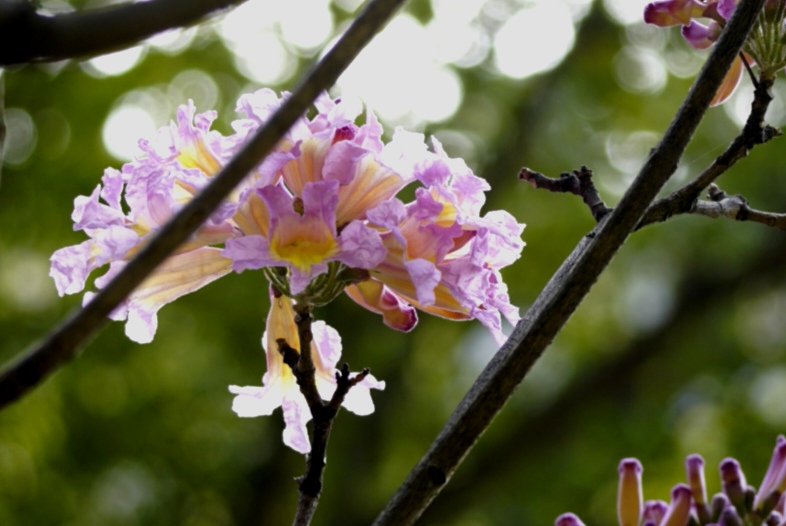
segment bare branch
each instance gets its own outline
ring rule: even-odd
[[[278,339],[277,343],[285,363],[289,366],[308,405],[312,417],[313,425],[311,441],[311,450],[306,458],[306,470],[304,476],[298,478],[299,498],[293,526],[306,526],[310,524],[319,502],[323,483],[323,475],[326,464],[326,450],[333,423],[349,390],[363,380],[370,372],[366,369],[351,378],[349,366],[345,363],[336,375],[336,388],[330,401],[324,401],[319,394],[316,384],[316,371],[311,351],[313,336],[311,329],[313,318],[310,305],[296,304],[295,308],[300,347],[300,352],[291,347],[284,339]]]
[[[31,1],[25,0],[6,0],[0,3],[0,66],[36,61],[50,61],[101,54],[129,47],[162,31],[194,24],[212,13],[243,3],[247,0],[149,0],[50,16],[38,12]]]
[[[3,70],[0,68],[0,184],[2,180],[2,168],[4,161],[4,151],[6,135],[7,131],[5,119],[5,79]]]
[[[509,339],[481,374],[430,447],[374,522],[376,526],[412,524],[439,493],[472,447],[582,300],[628,236],[635,228],[652,200],[675,170],[685,148],[701,120],[723,77],[741,48],[763,5],[765,0],[742,0],[709,57],[670,126],[617,207],[600,222],[593,235],[585,236],[559,269],[517,326]]]
[[[598,222],[612,210],[605,204],[591,179],[593,171],[583,165],[579,170],[561,173],[558,179],[551,178],[527,168],[522,168],[519,174],[519,178],[528,182],[536,189],[543,188],[552,192],[571,193],[581,196],[584,202],[589,208],[596,222]]]
[[[786,214],[780,214],[762,211],[750,208],[747,200],[741,195],[729,196],[712,183],[709,189],[709,201],[698,200],[690,213],[712,218],[719,218],[723,217],[741,221],[750,221],[759,223],[782,230],[786,230]]]
[[[764,117],[772,98],[769,91],[772,86],[773,80],[761,79],[756,86],[750,114],[740,135],[736,137],[725,151],[705,170],[698,176],[683,187],[668,196],[657,201],[649,208],[637,228],[641,228],[651,223],[664,221],[674,215],[691,212],[702,191],[730,168],[739,160],[746,156],[756,145],[763,144],[782,134],[780,130],[764,124]]]
[[[106,323],[108,315],[160,264],[202,224],[229,193],[265,156],[322,91],[331,85],[373,36],[387,21],[404,0],[372,0],[330,51],[302,80],[292,94],[270,118],[213,179],[209,185],[162,228],[124,269],[83,308],[70,315],[47,337],[0,373],[0,407],[4,407],[20,397],[65,363],[74,357],[79,349]]]

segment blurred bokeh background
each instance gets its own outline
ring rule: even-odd
[[[717,464],[726,455],[740,459],[752,485],[760,483],[778,433],[786,428],[786,237],[760,225],[682,216],[636,232],[420,523],[431,525],[486,526],[551,524],[560,512],[575,511],[589,524],[614,524],[618,460],[634,455],[643,461],[645,498],[668,500],[670,486],[684,480],[683,457],[694,452],[704,455],[710,492],[718,491]],[[678,31],[645,26],[641,21],[643,0],[412,0],[330,92],[358,95],[377,112],[389,135],[397,125],[437,136],[452,156],[461,156],[492,185],[485,210],[505,208],[526,225],[524,257],[504,273],[514,302],[524,311],[593,221],[578,198],[535,190],[516,179],[521,165],[551,175],[588,165],[608,205],[615,204],[670,120],[706,56],[683,43]],[[259,385],[265,362],[260,342],[268,305],[264,277],[256,271],[226,277],[162,309],[155,341],[142,347],[125,339],[122,324],[112,323],[75,360],[25,398],[0,413],[0,525],[276,525],[291,523],[304,458],[282,446],[282,416],[241,420],[232,411],[228,384]],[[4,71],[9,134],[0,193],[0,360],[11,360],[81,303],[79,297],[59,298],[47,272],[52,251],[84,240],[69,220],[74,197],[91,193],[106,166],[118,167],[135,154],[136,140],[171,121],[179,104],[193,98],[199,110],[217,109],[219,130],[229,133],[237,96],[263,86],[290,90],[303,70],[339,34],[359,8],[360,0],[249,0],[243,6],[194,28],[170,32],[126,51],[89,60],[25,66]],[[345,358],[355,370],[368,366],[388,387],[374,396],[377,412],[363,419],[342,411],[331,436],[324,492],[314,525],[368,525],[426,449],[496,347],[479,323],[453,323],[423,315],[412,334],[398,334],[344,297],[316,313],[341,332]],[[786,166],[780,139],[756,150],[718,181],[724,191],[744,194],[755,208],[786,212]],[[752,95],[747,79],[729,102],[710,111],[668,188],[683,184],[717,156],[740,129]],[[783,125],[786,83],[777,83],[769,123]],[[53,12],[95,5],[95,1],[42,1]]]

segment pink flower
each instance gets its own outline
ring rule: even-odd
[[[664,27],[676,25],[682,25],[681,34],[691,46],[697,49],[706,49],[712,46],[719,37],[722,29],[736,7],[736,0],[664,0],[646,4],[644,12],[644,22]],[[743,71],[743,63],[740,57],[736,57],[710,104],[714,106],[721,104],[733,93],[740,81]],[[707,24],[698,23],[695,18],[704,18],[709,20]],[[754,60],[746,54],[746,59],[752,64]]]
[[[378,312],[389,312],[395,304],[388,294],[392,293],[400,299],[399,305],[410,304],[428,313],[456,320],[475,318],[488,327],[499,344],[506,340],[501,328],[501,315],[514,325],[519,320],[518,311],[510,302],[499,270],[517,260],[524,245],[520,238],[523,227],[508,213],[496,211],[481,217],[479,213],[488,184],[470,171],[463,162],[447,156],[438,141],[433,139],[435,153],[426,152],[414,170],[415,177],[425,186],[416,190],[416,200],[406,205],[397,199],[388,200],[367,214],[370,224],[378,228],[387,251],[386,259],[369,271],[372,280],[348,287],[348,294],[366,307],[371,297],[383,298],[387,304],[376,306]],[[394,319],[389,315],[385,322],[405,321],[409,318],[403,312]]]
[[[312,415],[305,399],[301,394],[291,369],[283,361],[276,339],[284,339],[292,347],[299,351],[299,340],[292,300],[285,296],[277,296],[270,291],[271,306],[262,343],[267,357],[267,370],[262,379],[263,387],[230,385],[229,389],[234,395],[233,409],[240,417],[252,417],[271,414],[278,407],[282,407],[285,423],[283,440],[286,445],[301,453],[310,453],[310,446],[306,426]],[[313,339],[310,350],[316,369],[315,380],[320,397],[330,400],[336,387],[336,365],[341,355],[341,339],[336,331],[320,320],[312,324]],[[375,410],[369,389],[384,389],[386,383],[376,380],[372,375],[368,375],[349,390],[342,405],[350,411],[361,416],[370,414]]]

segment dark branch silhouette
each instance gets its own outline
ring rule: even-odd
[[[108,316],[138,285],[203,223],[231,191],[273,148],[290,127],[306,110],[320,93],[331,85],[404,1],[402,0],[372,0],[323,59],[303,77],[300,83],[282,105],[213,179],[209,185],[164,226],[106,287],[100,290],[87,305],[70,315],[42,341],[0,372],[0,408],[16,400],[72,358],[108,320]]]
[[[598,277],[636,226],[658,192],[677,168],[678,162],[709,105],[723,78],[747,37],[765,0],[742,0],[665,134],[616,208],[603,218],[591,236],[585,236],[554,275],[518,325],[509,339],[484,370],[449,419],[427,452],[421,459],[375,521],[375,525],[405,525],[413,523],[440,492],[469,451],[588,292]]]
[[[117,5],[50,16],[37,11],[33,3],[27,0],[4,0],[0,5],[0,65],[9,65],[37,61],[49,61],[97,55],[129,47],[160,32],[193,24],[213,13],[242,3],[247,0],[155,0]]]
[[[773,96],[769,93],[773,80],[761,79],[756,86],[750,114],[742,131],[722,154],[716,158],[714,162],[698,176],[681,188],[668,196],[657,201],[649,208],[637,228],[656,222],[664,221],[673,215],[691,213],[700,195],[705,189],[739,160],[745,157],[756,146],[765,143],[782,134],[780,130],[764,124],[765,115]]]
[[[786,220],[784,215],[752,209],[742,196],[728,196],[717,188],[713,182],[757,146],[765,143],[781,135],[781,131],[764,123],[765,114],[772,99],[770,92],[773,80],[761,79],[755,83],[755,93],[750,114],[742,131],[713,163],[698,176],[684,186],[665,197],[654,202],[647,210],[637,227],[639,229],[652,223],[663,222],[676,215],[693,214],[714,218],[724,217],[742,221],[752,221],[783,230]],[[518,176],[537,189],[545,189],[552,192],[571,193],[581,196],[597,223],[612,209],[606,206],[591,180],[592,171],[582,165],[581,169],[562,173],[559,178],[551,178],[528,168],[522,168]],[[699,199],[700,193],[709,187],[709,201]]]
[[[336,388],[332,397],[328,402],[321,399],[316,386],[315,367],[310,351],[313,338],[311,331],[311,324],[313,320],[310,305],[295,304],[295,320],[298,330],[300,352],[293,348],[283,338],[277,340],[278,348],[286,365],[290,368],[307,403],[312,417],[311,451],[306,457],[306,470],[304,476],[298,478],[299,498],[293,526],[307,526],[311,522],[321,496],[323,481],[323,473],[326,466],[326,455],[327,445],[334,420],[349,390],[367,377],[370,369],[366,369],[351,378],[349,367],[345,362],[336,374]]]
[[[554,192],[565,193],[569,192],[582,197],[583,201],[589,208],[596,222],[600,220],[613,209],[606,206],[591,179],[593,171],[583,165],[579,170],[561,173],[559,178],[555,179],[526,168],[522,168],[519,174],[519,178],[528,182],[536,189],[541,188]]]
[[[660,355],[664,359],[672,352],[674,335],[696,330],[697,320],[723,305],[731,289],[739,290],[739,283],[749,283],[766,276],[768,288],[776,288],[778,281],[777,275],[786,257],[786,243],[772,243],[745,259],[745,268],[739,273],[709,272],[703,267],[694,269],[681,278],[681,284],[676,287],[674,309],[657,331],[640,334],[585,368],[565,385],[564,389],[544,409],[507,423],[506,433],[484,449],[482,456],[473,458],[471,472],[463,470],[456,480],[460,485],[447,488],[442,498],[435,502],[424,518],[429,523],[428,517],[438,517],[441,523],[450,524],[456,515],[477,500],[477,486],[485,481],[508,480],[507,472],[518,469],[534,451],[561,447],[565,438],[565,415],[577,415],[585,407],[606,398],[624,400],[632,390],[640,369]],[[455,507],[456,502],[464,503],[463,507]],[[751,288],[761,287],[761,282]]]

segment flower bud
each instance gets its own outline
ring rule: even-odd
[[[786,437],[779,434],[770,464],[754,500],[753,509],[762,516],[766,516],[766,514],[774,508],[782,494],[786,491]]]
[[[686,468],[688,483],[691,489],[692,494],[700,524],[706,524],[710,522],[710,513],[707,504],[707,498],[704,473],[704,462],[701,456],[697,454],[693,454],[686,458]]]
[[[637,526],[641,514],[643,499],[641,477],[643,469],[641,464],[636,458],[628,458],[621,461],[618,468],[619,476],[619,480],[617,506],[618,521],[620,526]]]
[[[668,510],[668,506],[663,500],[653,500],[645,502],[642,516],[645,522],[651,522],[656,526],[660,524]]]
[[[678,484],[672,490],[672,499],[668,510],[660,525],[661,526],[686,526],[689,520],[691,508],[691,490],[686,484]]]
[[[721,462],[719,467],[723,490],[737,511],[739,515],[746,515],[745,497],[745,493],[747,486],[744,474],[740,467],[739,462],[732,458],[727,458]]]
[[[564,513],[558,517],[555,521],[555,526],[585,526],[583,522],[576,515],[572,513]]]

